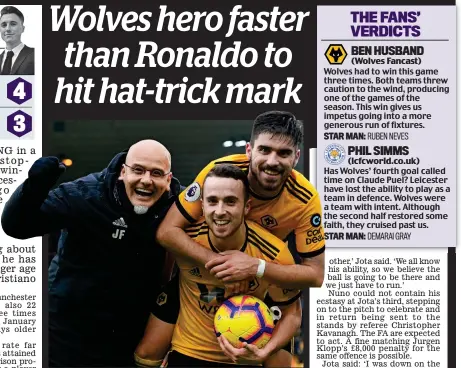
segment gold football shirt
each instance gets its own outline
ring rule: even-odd
[[[284,241],[288,240],[289,235],[294,233],[297,252],[302,257],[313,257],[322,253],[325,248],[324,230],[321,221],[321,205],[318,193],[312,184],[298,171],[292,170],[280,193],[272,198],[262,198],[251,192],[251,209],[246,218],[259,224]],[[249,160],[245,154],[238,154],[225,157],[211,162],[200,172],[193,183],[181,193],[176,203],[179,210],[188,221],[192,223],[202,216],[201,197],[203,182],[210,169],[218,164],[233,164],[248,172]]]
[[[180,269],[180,312],[175,328],[172,341],[172,349],[191,357],[202,360],[226,363],[233,363],[221,350],[214,331],[214,315],[224,299],[224,284],[214,277],[203,267],[185,258],[177,257],[177,263]],[[257,224],[251,221],[246,221],[246,240],[239,250],[252,256],[271,262],[290,265],[295,263],[294,257],[284,243],[279,239]],[[264,300],[267,294],[276,305],[287,305],[297,300],[301,294],[300,290],[284,289],[269,284],[263,279],[254,278],[250,283],[249,294]],[[209,228],[202,218],[194,225],[185,230],[197,243],[206,248],[219,252],[212,244],[209,235]]]

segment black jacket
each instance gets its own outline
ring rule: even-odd
[[[131,363],[134,350],[143,333],[149,313],[149,306],[160,285],[165,255],[164,249],[154,241],[156,229],[181,189],[179,182],[173,177],[170,192],[164,194],[154,206],[144,215],[136,215],[126,195],[123,184],[118,178],[126,153],[120,153],[114,158],[106,169],[71,182],[62,184],[57,189],[50,191],[45,201],[39,203],[33,199],[33,194],[19,187],[6,205],[2,217],[2,224],[6,234],[19,238],[29,238],[62,229],[57,252],[49,268],[49,305],[50,365],[127,365]]]
[[[11,70],[10,75],[34,75],[34,49],[24,45],[23,49],[22,49],[17,58],[12,66]],[[1,65],[6,54],[6,49],[0,56],[0,65]]]

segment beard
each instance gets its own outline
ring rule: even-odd
[[[276,168],[265,166],[258,170],[251,157],[250,158],[250,165],[249,170],[253,179],[254,179],[261,190],[268,191],[278,191],[288,177],[289,175],[284,168],[279,168],[281,167]],[[265,181],[260,178],[259,173],[263,170],[268,168],[273,169],[281,174],[281,178],[276,178],[273,182]]]
[[[148,209],[150,208],[146,206],[136,205],[135,205],[133,209],[136,214],[138,215],[142,215],[146,213],[147,213]]]

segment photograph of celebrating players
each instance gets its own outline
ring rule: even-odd
[[[226,296],[225,285],[202,266],[187,257],[177,255],[176,259],[179,269],[179,316],[175,325],[172,340],[172,350],[168,357],[168,366],[174,367],[195,366],[217,366],[216,363],[243,363],[256,365],[264,362],[266,367],[291,365],[291,357],[286,358],[283,352],[272,355],[288,343],[295,334],[301,323],[300,291],[296,289],[289,290],[277,287],[270,287],[270,283],[257,275],[249,283],[248,292],[260,299],[267,299],[271,305],[282,306],[282,317],[268,343],[261,350],[250,343],[240,348],[233,347],[224,336],[217,337],[214,330],[214,315]],[[193,225],[186,229],[189,236],[201,246],[218,254],[225,251],[235,250],[264,261],[290,265],[295,264],[295,259],[284,242],[253,221],[244,221],[250,209],[248,177],[246,173],[238,167],[230,164],[215,165],[207,174],[202,185],[202,196],[203,216]],[[157,331],[154,324],[150,324],[136,354],[137,361],[144,365],[149,365],[146,356],[151,348],[156,349]],[[178,306],[172,306],[172,300],[178,300],[169,291],[160,296],[157,302],[165,313],[172,312],[175,320]],[[161,307],[167,297],[168,308]],[[178,277],[171,281],[177,283]],[[154,315],[162,316],[154,311]]]
[[[186,257],[200,267],[204,268],[221,280],[226,283],[226,290],[231,294],[241,294],[247,291],[241,281],[257,277],[288,290],[321,285],[323,281],[325,245],[321,220],[321,206],[317,191],[303,175],[294,169],[300,157],[299,147],[303,140],[302,124],[289,112],[271,111],[258,116],[254,122],[250,141],[246,146],[246,154],[232,155],[213,161],[203,169],[192,184],[180,194],[179,198],[171,208],[158,230],[157,237],[160,243],[173,253]],[[286,243],[294,239],[292,246],[296,251],[297,264],[287,265],[269,263],[240,251],[230,250],[218,253],[204,247],[198,247],[187,231],[188,227],[195,224],[203,213],[203,183],[209,172],[215,167],[224,164],[231,164],[242,170],[248,177],[251,202],[250,209],[244,218],[254,221]],[[173,336],[175,317],[171,312],[179,310],[174,305],[175,298],[170,296],[165,302],[157,303],[149,320],[148,330],[162,332],[155,335],[149,350],[144,343],[138,349],[137,359],[157,361],[164,355],[169,339]],[[171,291],[175,287],[170,285],[165,294],[177,295],[179,291]]]
[[[46,128],[51,138],[50,153],[33,164],[27,179],[12,196],[2,215],[2,226],[8,235],[21,239],[49,233],[49,366],[155,366],[232,365],[276,367],[290,365],[294,359],[287,345],[300,331],[302,303],[301,289],[321,286],[323,282],[325,245],[321,205],[317,191],[301,172],[294,169],[300,160],[303,137],[302,123],[290,112],[270,111],[258,115],[254,121],[171,121],[94,121],[51,122]],[[215,331],[214,316],[223,302],[233,296],[252,296],[261,302],[256,309],[267,304],[277,323],[267,336],[267,341],[258,347],[258,334],[243,341],[243,345],[234,345]],[[246,137],[231,149],[220,142],[227,134]],[[26,232],[22,225],[27,217],[35,225]],[[179,138],[176,132],[180,129],[190,132]],[[202,134],[209,126],[215,133]],[[238,308],[246,309],[243,300]],[[189,150],[195,144],[199,150]]]

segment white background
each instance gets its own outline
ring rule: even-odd
[[[20,10],[24,16],[24,24],[25,30],[21,37],[21,41],[27,46],[41,49],[42,36],[42,31],[41,6],[15,5],[0,5],[0,9],[6,6],[14,6]],[[1,39],[0,47],[3,48],[5,47],[4,41]],[[34,63],[37,64],[37,59]],[[34,51],[37,52],[37,49]]]

